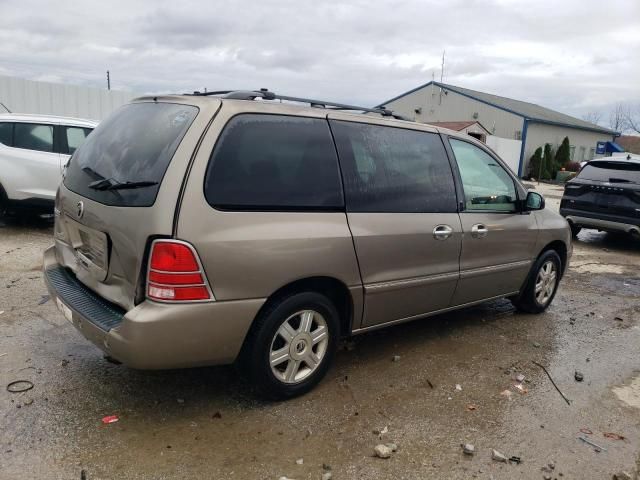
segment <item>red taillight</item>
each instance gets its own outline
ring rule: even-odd
[[[152,245],[147,282],[147,294],[149,298],[164,301],[196,301],[211,300],[212,296],[204,273],[201,269],[196,252],[192,246],[181,241],[167,240],[156,240]]]
[[[199,267],[193,251],[190,247],[184,244],[165,241],[160,242],[158,241],[154,243],[151,258],[151,262],[150,266],[152,270],[175,272],[191,272],[198,271]]]

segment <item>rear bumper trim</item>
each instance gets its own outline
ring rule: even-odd
[[[584,217],[573,215],[566,215],[566,220],[575,225],[579,226],[597,228],[607,230],[620,231],[630,233],[636,233],[640,234],[640,227],[636,225],[600,219]]]
[[[79,314],[85,319],[102,330],[107,332],[121,324],[124,317],[125,311],[116,305],[109,302],[96,294],[77,280],[73,274],[69,272],[61,266],[55,266],[45,270],[44,275],[46,281],[50,289],[54,290],[56,294],[64,304]]]

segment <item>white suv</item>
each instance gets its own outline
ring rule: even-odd
[[[53,206],[57,189],[62,177],[62,171],[68,159],[97,125],[94,121],[80,119],[39,115],[13,114],[0,114],[0,214],[7,210],[26,208],[30,210],[53,212]]]

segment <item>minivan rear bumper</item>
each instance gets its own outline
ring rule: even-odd
[[[251,324],[266,299],[182,304],[168,304],[145,301],[127,312],[101,298],[77,280],[73,274],[58,263],[55,254],[55,247],[50,247],[44,254],[44,279],[51,297],[63,311],[67,319],[89,340],[110,356],[130,367],[141,369],[161,369],[228,364],[236,359]]]

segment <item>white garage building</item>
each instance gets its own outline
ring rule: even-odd
[[[453,122],[477,122],[490,132],[489,140],[493,136],[505,139],[505,143],[521,142],[519,154],[512,162],[505,158],[520,176],[526,176],[528,172],[528,161],[538,147],[542,147],[549,142],[556,150],[566,135],[570,139],[572,160],[577,161],[589,160],[596,156],[596,146],[598,142],[613,142],[619,134],[611,130],[535,104],[432,81],[380,104],[413,120],[424,123]],[[508,148],[513,151],[511,144]]]

